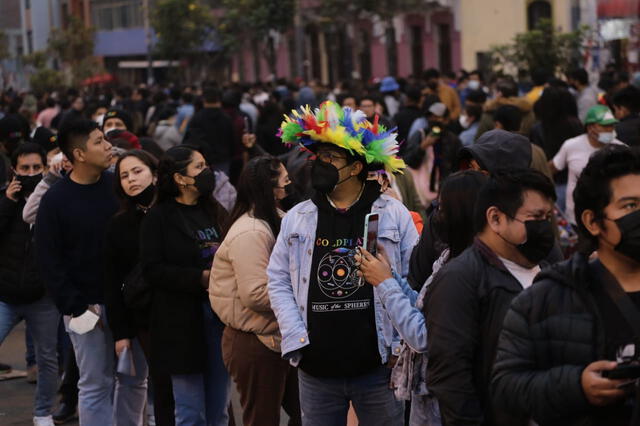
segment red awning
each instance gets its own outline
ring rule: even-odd
[[[106,73],[104,74],[96,75],[86,79],[82,81],[82,85],[86,86],[96,84],[102,84],[109,83],[115,81],[115,77],[110,74]]]
[[[636,18],[640,17],[640,0],[598,0],[598,6],[597,11],[599,19],[606,18]]]

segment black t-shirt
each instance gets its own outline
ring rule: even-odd
[[[211,214],[200,204],[192,206],[180,204],[179,209],[179,213],[186,229],[196,242],[200,252],[201,269],[206,270],[211,268],[214,256],[220,245],[220,233]]]
[[[605,290],[602,280],[607,276],[615,280],[600,261],[596,261],[591,265],[594,270],[594,294],[600,315],[603,321],[605,337],[605,358],[612,361],[623,362],[623,358],[640,360],[640,349],[635,342],[633,330],[617,306]],[[630,400],[621,402],[598,410],[596,425],[628,426],[632,415],[634,397],[630,396]],[[640,311],[640,292],[626,292],[635,305]]]
[[[379,185],[367,185],[359,201],[347,211],[341,211],[332,207],[324,196],[316,196],[313,200],[318,207],[318,221],[313,255],[308,298],[308,325],[310,345],[304,348],[300,367],[304,372],[317,377],[351,377],[364,374],[381,365],[381,359],[378,350],[374,308],[373,287],[358,278],[354,258],[355,248],[362,245],[365,216],[370,212],[372,203],[379,197]]]

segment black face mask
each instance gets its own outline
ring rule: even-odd
[[[132,200],[133,203],[145,207],[149,207],[152,203],[154,199],[156,192],[156,186],[152,183],[146,187],[143,191],[136,195],[128,197]]]
[[[350,165],[347,165],[339,169],[329,163],[319,160],[315,160],[311,170],[311,177],[312,187],[321,194],[329,194],[334,190],[336,186],[344,182],[354,176],[349,176],[349,177],[339,182],[339,171]]]
[[[527,239],[525,243],[516,245],[519,252],[529,261],[537,265],[549,255],[555,243],[555,237],[553,233],[553,228],[551,222],[547,220],[529,220],[522,222],[525,226],[527,234]]]
[[[17,175],[16,178],[20,182],[22,189],[21,187],[20,195],[25,196],[31,194],[35,189],[38,183],[42,180],[43,174],[41,173],[36,175],[28,176]]]
[[[615,220],[621,234],[621,238],[620,243],[616,245],[615,250],[624,255],[640,263],[640,211],[635,211]]]
[[[207,167],[201,171],[198,175],[194,177],[195,180],[194,185],[200,194],[201,195],[209,195],[214,191],[216,184],[215,174]]]

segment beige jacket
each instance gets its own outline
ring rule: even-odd
[[[247,213],[239,218],[232,226],[224,240],[216,252],[211,271],[209,287],[209,296],[212,307],[224,324],[238,330],[255,334],[261,342],[273,351],[280,352],[281,338],[276,318],[270,306],[267,288],[267,268],[272,249],[276,239],[267,223],[251,216]]]

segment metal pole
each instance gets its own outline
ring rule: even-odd
[[[147,54],[147,86],[151,86],[154,82],[153,73],[153,68],[151,52],[151,35],[149,21],[149,0],[143,0],[143,20],[145,33]]]

